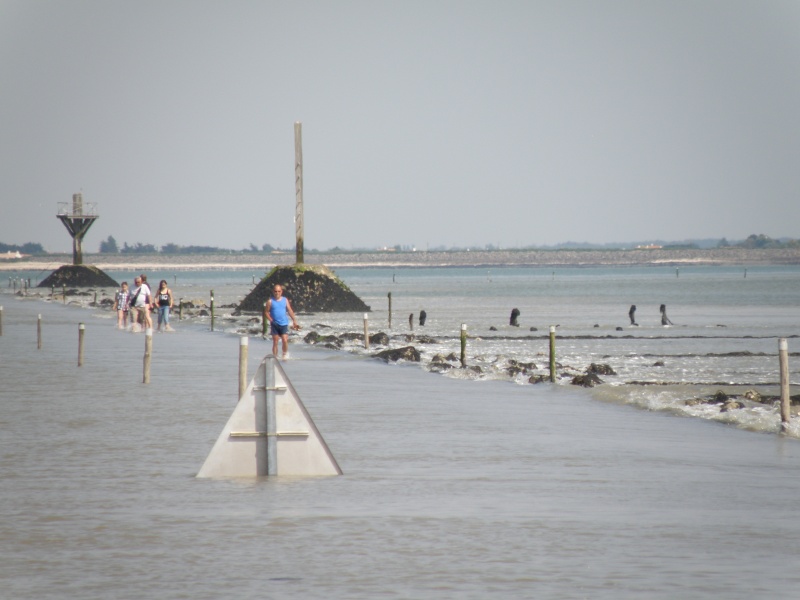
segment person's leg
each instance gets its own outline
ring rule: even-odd
[[[288,334],[283,334],[281,337],[282,343],[282,347],[283,355],[284,359],[288,354]]]
[[[278,354],[278,344],[280,336],[281,335],[275,334],[274,333],[272,337],[273,339],[272,354],[275,356],[279,355]]]

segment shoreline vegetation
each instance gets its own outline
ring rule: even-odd
[[[800,248],[755,248],[725,247],[708,249],[698,249],[554,250],[514,250],[359,252],[321,252],[305,256],[308,264],[322,264],[332,268],[436,268],[459,267],[528,267],[663,266],[677,267],[691,265],[749,266],[762,265],[800,265]],[[294,253],[265,253],[232,252],[220,253],[177,255],[151,254],[112,254],[104,253],[84,254],[84,264],[92,265],[104,270],[170,269],[174,270],[257,269],[268,270],[276,266],[292,265],[295,261]],[[32,256],[16,259],[0,260],[0,271],[20,271],[53,270],[64,264],[72,264],[72,255],[65,253]]]

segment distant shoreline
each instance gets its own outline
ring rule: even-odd
[[[305,254],[307,264],[324,264],[332,268],[435,268],[458,267],[534,267],[667,266],[710,265],[733,266],[800,265],[800,249],[747,249],[731,247],[708,249],[566,250],[520,250],[409,252],[362,252]],[[230,254],[204,254],[170,255],[152,254],[134,255],[84,254],[84,263],[105,270],[256,270],[267,271],[275,266],[294,264],[294,254],[263,254],[234,253]],[[62,265],[72,263],[72,254],[54,254],[13,260],[0,260],[0,271],[21,271],[54,270]]]

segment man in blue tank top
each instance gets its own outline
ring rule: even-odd
[[[273,355],[277,356],[279,339],[282,340],[282,358],[288,358],[288,331],[291,319],[292,328],[296,330],[300,329],[289,300],[283,296],[283,290],[281,285],[276,284],[273,289],[273,296],[266,302],[264,313],[264,317],[270,322],[270,330],[273,340],[273,346],[272,351]]]

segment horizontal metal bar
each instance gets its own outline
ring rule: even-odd
[[[285,386],[268,387],[264,386],[253,386],[253,391],[286,391],[288,388]]]
[[[292,432],[289,431],[285,432],[279,432],[272,434],[265,432],[229,432],[230,437],[282,437],[286,436],[295,437],[308,437],[310,432],[300,432],[302,431]]]

